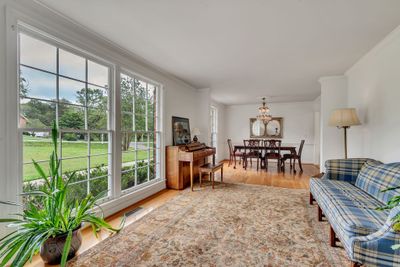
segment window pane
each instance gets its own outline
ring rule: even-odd
[[[109,152],[108,149],[108,133],[94,133],[90,134],[90,151],[91,155],[106,154]]]
[[[128,130],[132,131],[133,129],[133,114],[127,113],[122,113],[121,120],[121,128],[124,130]]]
[[[49,132],[23,132],[23,163],[31,163],[33,160],[38,161],[49,160],[50,156],[52,152],[53,148]]]
[[[38,180],[42,179],[42,177],[38,173],[33,163],[26,163],[28,164],[23,164],[23,180],[24,182]],[[49,162],[47,161],[43,162],[38,162],[38,163],[46,174],[50,173],[49,172]]]
[[[105,110],[108,109],[108,90],[98,87],[91,85],[89,85],[87,92],[87,96],[88,106]]]
[[[133,79],[125,75],[121,74],[121,94],[120,98],[121,102],[121,111],[131,112],[132,114],[133,110]]]
[[[56,119],[56,105],[50,102],[32,99],[28,99],[20,98],[20,114],[19,123],[21,128],[36,128],[40,129],[44,128],[48,129],[51,128],[53,123]]]
[[[86,81],[86,62],[85,58],[76,55],[66,51],[62,49],[59,49],[59,70],[60,74],[68,77],[78,79],[82,81]]]
[[[137,174],[137,183],[140,184],[148,181],[148,169],[147,162],[146,162],[143,161],[138,163]]]
[[[121,189],[124,190],[125,190],[134,186],[135,186],[135,170],[128,170],[130,171],[126,171],[121,174]]]
[[[157,176],[157,172],[156,169],[158,165],[156,165],[153,163],[154,164],[150,164],[149,169],[150,172],[149,175],[150,180],[152,180],[158,177],[155,176]]]
[[[140,81],[136,80],[135,81],[135,92],[134,96],[135,100],[134,107],[135,105],[135,114],[145,115],[146,113],[146,106],[147,90],[144,83]]]
[[[42,99],[49,100],[56,100],[56,75],[51,74],[44,72],[21,66],[20,69],[20,95],[23,97],[29,97]]]
[[[60,104],[59,107],[59,125],[60,129],[85,129],[85,109],[82,107],[64,104]]]
[[[91,172],[95,170],[96,170],[96,173],[94,177],[102,176],[103,175],[99,175],[98,172],[108,174],[108,154],[105,155],[93,156],[90,157],[90,168]]]
[[[146,120],[144,115],[135,115],[135,130],[138,131],[146,131]]]
[[[87,193],[87,182],[85,181],[75,184],[73,184],[69,186],[69,190],[67,196],[67,201],[69,202],[71,201],[73,202],[77,201],[75,200],[80,201],[86,197]]]
[[[122,166],[121,166],[123,170],[131,169],[135,164],[136,158],[136,153],[134,152],[128,151],[130,152],[123,152],[122,155]]]
[[[157,130],[155,128],[155,118],[153,117],[148,117],[147,124],[148,122],[148,131],[153,131]]]
[[[90,185],[90,193],[95,197],[96,197],[101,194],[103,197],[107,197],[109,193],[108,190],[108,181],[109,177],[107,176],[105,177],[97,178],[93,180],[89,181]]]
[[[88,111],[88,128],[91,130],[107,130],[108,120],[108,114],[107,110],[91,108],[89,108]]]
[[[108,67],[99,64],[88,60],[88,82],[103,87],[108,87],[108,75],[109,71]]]
[[[21,64],[27,65],[55,73],[56,71],[56,47],[31,37],[25,34],[20,33],[20,60]]]
[[[149,138],[147,133],[138,133],[137,136],[137,149],[140,150],[148,150],[149,148],[148,144],[148,140]]]
[[[135,134],[130,132],[124,132],[126,133],[122,133],[121,139],[122,151],[124,152],[131,151],[135,150],[134,149],[135,142],[134,144],[135,138]]]
[[[86,180],[87,178],[88,158],[86,157],[78,157],[80,158],[69,159],[65,159],[61,161],[61,163],[62,173],[67,175],[67,176],[73,172],[76,172],[74,181],[82,180]]]
[[[87,134],[81,133],[67,133],[65,132],[61,134],[62,142],[62,158],[77,157],[83,157],[88,155],[88,149]]]
[[[71,104],[82,105],[82,106],[86,104],[86,96],[85,83],[81,82],[80,82],[66,78],[60,77],[59,80],[59,98],[61,102],[67,103]]]

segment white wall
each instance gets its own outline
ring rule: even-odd
[[[325,161],[329,159],[344,158],[344,136],[343,129],[340,130],[329,125],[329,119],[334,109],[347,107],[347,81],[345,76],[334,76],[330,77],[324,77],[319,80],[321,85],[321,109],[320,113],[321,119],[321,136],[320,169],[323,170]]]
[[[217,142],[217,151],[216,160],[219,161],[223,160],[227,158],[228,158],[228,147],[226,137],[226,107],[225,105],[215,101],[211,101],[211,105],[217,108],[218,118],[217,117],[218,122],[217,129],[218,133]]]
[[[349,134],[349,156],[354,157],[369,157],[386,162],[400,161],[400,26],[345,73],[348,80],[348,106],[357,108],[362,126],[350,129]]]
[[[321,143],[321,98],[320,96],[315,99],[313,103],[314,109],[314,164],[319,166],[320,164],[320,155],[321,147],[320,149]]]
[[[306,141],[303,153],[303,163],[314,163],[314,102],[309,102],[274,103],[268,104],[271,110],[271,114],[275,117],[283,117],[283,144],[298,146],[302,138],[306,140]],[[242,144],[244,139],[250,138],[250,124],[249,119],[253,118],[257,115],[260,104],[252,104],[248,105],[232,105],[226,106],[225,121],[226,130],[225,131],[226,139],[231,138],[234,145],[235,144]]]
[[[5,41],[6,37],[5,30],[5,14],[4,3],[0,1],[0,63],[1,61],[0,68],[0,171],[0,196],[6,196],[7,189],[6,180],[6,151],[6,141],[5,136],[6,132],[4,127],[6,118],[6,99],[5,95],[6,83],[5,76],[6,78],[6,63],[6,45]],[[0,226],[0,236],[3,236],[4,232],[4,228]],[[3,212],[8,213],[8,209]],[[1,216],[4,213],[0,213]],[[3,210],[3,206],[2,208],[0,210]]]

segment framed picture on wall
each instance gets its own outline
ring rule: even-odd
[[[281,117],[273,117],[272,120],[267,123],[263,123],[263,122],[258,120],[255,118],[250,118],[250,138],[283,138],[283,118]]]
[[[191,142],[191,137],[189,119],[180,117],[173,116],[172,119],[172,127],[173,145],[182,145],[187,144]]]

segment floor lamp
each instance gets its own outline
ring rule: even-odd
[[[344,143],[345,159],[347,159],[347,129],[351,126],[359,125],[361,124],[359,120],[355,109],[353,108],[343,108],[345,109],[340,109],[334,110],[330,118],[329,123],[330,126],[335,126],[339,129],[343,128],[344,130]]]

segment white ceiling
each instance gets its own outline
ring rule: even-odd
[[[226,104],[258,103],[260,96],[268,96],[270,101],[302,101],[315,99],[319,94],[318,77],[342,74],[363,55],[400,24],[400,0],[167,0],[121,0],[117,1],[103,0],[66,0],[62,1],[40,0],[44,4],[138,55],[197,88],[211,88],[213,99]]]

